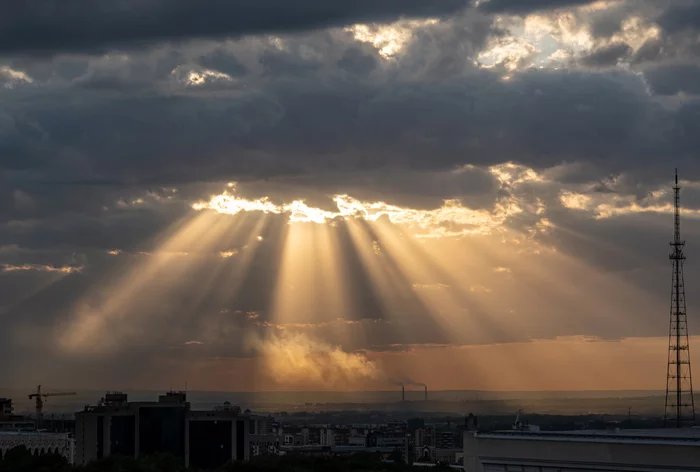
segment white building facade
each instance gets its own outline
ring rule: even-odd
[[[22,432],[11,432],[0,432],[0,454],[3,458],[7,452],[12,449],[19,446],[23,446],[29,450],[32,454],[47,454],[54,453],[62,455],[70,464],[74,464],[75,452],[75,440],[67,433]]]
[[[668,429],[664,430],[630,430],[611,432],[598,431],[540,432],[510,431],[485,433],[467,432],[464,438],[464,472],[665,472],[700,471],[700,430],[693,429],[679,430]]]

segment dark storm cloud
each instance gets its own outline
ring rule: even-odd
[[[9,129],[2,164],[6,169],[19,165],[43,178],[67,179],[78,171],[86,181],[112,179],[131,185],[165,185],[196,180],[249,177],[265,178],[312,174],[326,171],[367,171],[396,166],[416,170],[449,170],[466,162],[483,165],[514,158],[536,167],[555,165],[563,159],[582,159],[614,164],[608,157],[619,159],[644,144],[646,127],[656,127],[653,105],[637,77],[620,73],[615,76],[549,71],[529,71],[506,83],[499,83],[492,72],[477,72],[466,80],[419,84],[394,79],[378,85],[325,79],[323,84],[309,79],[273,83],[258,92],[139,96],[131,92],[114,98],[108,94],[92,94],[89,101],[81,91],[58,91],[49,101],[42,97],[6,105],[15,126]],[[658,136],[662,141],[653,145],[670,147],[677,145]]]
[[[621,30],[621,23],[624,17],[624,14],[609,14],[609,12],[604,13],[592,19],[590,28],[591,30],[591,34],[597,37],[609,37]]]
[[[67,2],[56,0],[36,0],[38,1],[13,3],[5,7],[0,25],[0,52],[15,54],[25,52],[55,52],[73,50],[102,50],[156,41],[219,37],[261,33],[286,32],[364,22],[379,22],[396,20],[400,17],[442,16],[451,14],[466,6],[465,0],[352,0],[333,2],[318,0],[299,0],[294,2],[275,0],[212,0],[204,2],[194,2],[186,0],[155,0],[146,2],[135,0],[83,0]]]
[[[673,95],[683,92],[689,94],[700,94],[700,66],[693,64],[678,64],[662,66],[646,69],[644,74],[654,92],[660,95]]]
[[[657,18],[657,23],[666,31],[670,33],[674,33],[686,30],[696,30],[700,29],[700,5],[696,2],[686,2],[681,1],[677,2],[672,2],[666,10]]]
[[[606,67],[615,66],[619,61],[624,59],[631,53],[632,49],[630,46],[625,43],[614,43],[598,49],[580,59],[582,65],[589,67]]]
[[[489,0],[480,4],[479,8],[484,11],[490,13],[526,14],[541,10],[547,10],[585,5],[593,2],[595,0]]]
[[[220,49],[201,57],[198,62],[204,67],[221,72],[234,77],[245,75],[246,70],[245,66],[238,61],[235,56],[225,53],[227,52]]]
[[[647,62],[652,62],[660,58],[664,55],[665,48],[664,41],[653,39],[647,41],[633,54],[632,61],[633,64],[641,64]]]

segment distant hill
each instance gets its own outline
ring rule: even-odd
[[[632,408],[638,413],[656,413],[663,410],[663,391],[634,390],[616,391],[549,391],[505,392],[458,390],[429,392],[429,402],[423,401],[424,393],[422,388],[406,389],[406,402],[401,403],[400,390],[356,392],[222,392],[188,391],[188,399],[196,409],[209,409],[226,401],[257,411],[310,411],[347,409],[352,410],[384,409],[460,413],[470,411],[486,413],[507,413],[524,407],[531,412],[554,414],[623,413]],[[45,405],[45,412],[50,413],[73,413],[82,409],[86,404],[96,404],[106,391],[99,390],[83,390],[64,387],[78,392],[77,396],[49,398]],[[24,390],[12,389],[0,389],[0,397],[9,397],[13,399],[17,413],[33,413],[35,404],[26,397],[32,388]],[[162,391],[125,390],[131,401],[155,401]],[[45,388],[45,392],[65,390],[61,388]]]

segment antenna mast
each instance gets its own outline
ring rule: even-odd
[[[684,262],[686,258],[683,252],[685,241],[681,240],[680,231],[680,188],[678,184],[678,174],[676,168],[674,192],[674,238],[670,245],[674,248],[669,257],[672,262],[672,298],[670,316],[668,359],[664,424],[668,425],[674,423],[675,427],[692,426],[695,421],[695,412],[693,395],[685,295],[683,269]]]

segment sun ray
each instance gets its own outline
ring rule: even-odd
[[[189,283],[196,284],[198,289],[193,296],[189,297],[183,308],[191,312],[197,312],[199,307],[203,300],[213,297],[218,297],[228,269],[233,266],[236,272],[243,273],[248,269],[246,263],[250,261],[250,256],[231,260],[236,254],[230,251],[223,253],[215,250],[218,246],[228,248],[243,236],[249,241],[257,238],[259,228],[265,221],[267,215],[253,216],[247,213],[232,216],[224,215],[214,224],[209,233],[202,242],[202,249],[206,251],[207,247],[214,249],[213,251],[204,253],[189,264],[188,273],[193,275],[189,279]],[[258,218],[258,222],[253,227],[249,235],[243,234],[247,227],[249,218]],[[252,251],[245,251],[254,253],[254,249],[258,245],[254,245]]]
[[[380,244],[368,223],[359,219],[347,219],[347,226],[349,235],[358,255],[365,274],[375,294],[386,322],[391,323],[391,332],[389,338],[396,342],[417,337],[428,342],[443,342],[446,336],[439,324],[430,314],[429,310],[424,303],[413,291],[411,282],[400,269],[392,254],[386,252]]]
[[[284,245],[283,254],[274,296],[273,313],[274,320],[279,323],[298,322],[315,322],[348,317],[351,312],[351,303],[340,262],[341,258],[335,226],[296,222],[289,226]]]
[[[235,299],[249,271],[251,264],[261,247],[259,237],[268,222],[269,215],[257,216],[257,220],[248,235],[242,248],[236,252],[226,264],[226,268],[221,275],[220,284],[229,294],[231,299]]]
[[[74,319],[59,335],[59,345],[67,351],[86,350],[106,351],[117,347],[126,339],[142,336],[146,320],[142,319],[136,322],[135,317],[140,314],[136,309],[137,301],[146,302],[146,307],[155,300],[168,299],[168,294],[177,289],[178,283],[182,283],[182,277],[196,262],[194,257],[190,258],[188,251],[195,251],[199,254],[211,251],[211,247],[233,226],[234,219],[220,219],[216,213],[199,213],[188,221],[180,221],[167,232],[169,236],[160,238],[163,242],[148,256],[144,256],[141,261],[116,278],[111,280],[103,287],[99,287],[76,304]]]
[[[401,266],[401,270],[414,280],[413,289],[429,309],[432,315],[441,325],[443,330],[450,335],[451,341],[456,343],[465,342],[465,336],[470,339],[498,339],[503,341],[514,338],[507,325],[500,325],[486,307],[475,297],[469,293],[469,287],[452,274],[459,271],[459,267],[445,268],[432,256],[425,251],[424,244],[419,244],[414,238],[387,222],[379,220],[371,224],[375,228],[383,246],[392,253]],[[477,269],[483,272],[485,264]]]

